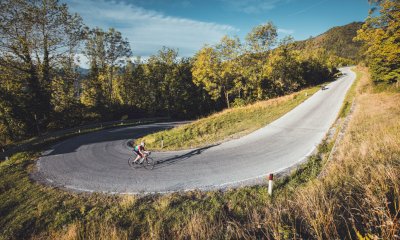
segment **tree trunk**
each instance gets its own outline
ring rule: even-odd
[[[228,109],[229,107],[230,109],[229,95],[229,93],[227,92],[225,92],[225,96]]]
[[[50,83],[49,68],[50,68],[49,59],[48,42],[47,36],[45,36],[44,39],[44,46],[43,53],[44,51],[43,60],[43,82],[47,88]]]
[[[110,94],[109,98],[110,96],[109,102],[111,107],[113,96],[113,66],[111,66],[110,73],[110,79],[109,84]]]

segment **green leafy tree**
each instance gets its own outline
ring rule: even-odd
[[[277,30],[275,25],[271,22],[267,22],[269,23],[264,24],[254,27],[250,33],[246,36],[246,40],[248,44],[249,50],[254,53],[264,53],[271,49],[276,43],[278,34],[277,35]]]
[[[266,74],[266,78],[270,79],[273,83],[273,88],[269,91],[268,96],[281,95],[285,94],[290,93],[296,90],[301,86],[304,85],[301,73],[301,65],[299,60],[299,56],[298,52],[293,49],[293,38],[287,37],[280,42],[280,46],[271,53],[269,60],[265,67],[264,73]]]
[[[195,59],[193,64],[193,68],[192,72],[193,76],[193,82],[198,86],[203,88],[209,93],[213,100],[217,100],[220,99],[223,93],[223,89],[226,88],[220,77],[221,66],[221,62],[218,55],[217,51],[213,48],[209,46],[204,46],[200,51],[196,53]]]
[[[219,44],[216,45],[216,49],[221,63],[219,75],[223,84],[223,91],[226,103],[228,108],[230,108],[230,95],[236,92],[240,92],[242,88],[241,81],[239,56],[241,55],[241,44],[239,38],[229,38],[228,36],[224,36],[221,40]]]
[[[149,109],[153,103],[148,96],[154,88],[152,88],[152,84],[149,79],[145,72],[145,65],[138,56],[132,63],[127,65],[126,70],[126,76],[124,83],[124,88],[127,93],[128,102],[130,106],[134,106],[142,110]]]
[[[240,83],[241,78],[239,57],[241,54],[241,44],[239,38],[231,38],[225,35],[215,47],[206,46],[197,53],[193,65],[193,80],[195,84],[205,89],[214,100],[224,99],[227,107],[230,108],[231,102],[231,95],[236,92],[240,92],[243,87]]]
[[[246,70],[245,74],[251,89],[257,99],[263,99],[265,96],[265,89],[271,86],[271,83],[265,77],[264,66],[267,62],[270,51],[273,46],[275,46],[277,39],[277,30],[271,21],[267,23],[262,25],[257,26],[247,35],[246,39],[248,48],[245,56],[245,60],[243,66]]]
[[[364,45],[364,53],[371,71],[372,78],[376,81],[399,82],[400,80],[400,2],[397,0],[382,0],[380,1],[371,1],[375,6],[371,12],[371,14],[367,19],[361,29],[357,33],[356,41],[362,41]],[[379,9],[379,14],[375,15],[373,14],[377,9]]]
[[[92,106],[99,106],[110,107],[113,103],[118,94],[114,89],[113,85],[116,83],[115,74],[115,70],[125,62],[127,58],[131,56],[131,51],[128,40],[122,37],[121,33],[112,28],[110,28],[108,32],[104,32],[101,28],[95,28],[87,32],[87,36],[84,53],[89,60],[90,66],[90,74],[88,79],[92,83],[87,83],[84,87],[84,92],[82,101],[85,105]],[[92,98],[98,98],[96,99],[90,99]]]
[[[133,101],[135,94],[135,87],[133,74],[134,72],[135,64],[130,60],[128,60],[126,65],[123,69],[123,72],[121,78],[118,85],[119,99],[121,103],[121,104],[132,107],[134,105],[134,101]]]
[[[105,40],[104,44],[105,48],[105,62],[109,70],[109,86],[110,98],[111,102],[115,95],[113,89],[113,85],[115,68],[120,66],[126,62],[126,61],[132,54],[129,42],[126,38],[123,38],[121,33],[113,28],[110,28],[108,32],[105,35]]]
[[[33,121],[34,118],[41,119],[41,128],[45,128],[48,121],[43,121],[43,119],[48,119],[52,112],[51,97],[51,81],[55,73],[56,69],[60,68],[59,62],[64,58],[75,54],[76,46],[78,46],[83,36],[82,32],[83,28],[82,20],[79,16],[69,14],[67,5],[59,3],[57,0],[47,0],[17,1],[5,0],[0,2],[0,64],[8,72],[12,73],[14,81],[18,83],[12,86],[19,86],[18,97],[22,99],[10,105],[14,108],[21,108],[17,112],[24,113],[22,118],[28,127],[27,131],[33,133],[37,127],[37,122]]]
[[[19,137],[24,135],[27,127],[24,121],[24,116],[26,108],[26,102],[24,101],[26,92],[20,90],[23,90],[23,84],[24,86],[23,78],[14,75],[14,71],[6,67],[0,65],[0,133],[0,147],[14,141],[19,139]]]

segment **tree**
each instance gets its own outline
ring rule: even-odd
[[[277,37],[277,30],[273,23],[271,22],[267,22],[269,23],[264,24],[254,27],[250,33],[246,36],[246,40],[248,44],[249,50],[254,53],[264,53],[271,49],[276,43]]]
[[[126,65],[126,74],[124,78],[124,88],[127,93],[126,95],[129,99],[128,101],[130,106],[134,106],[142,110],[147,109],[154,103],[149,101],[149,100],[144,92],[148,92],[151,96],[151,91],[155,89],[152,87],[148,77],[146,76],[145,71],[145,65],[139,56],[131,64]]]
[[[240,66],[238,61],[241,54],[241,44],[239,38],[229,38],[228,36],[224,36],[221,40],[219,44],[216,45],[216,48],[221,65],[219,74],[221,81],[226,103],[228,108],[230,108],[230,96],[233,92],[238,91],[240,96],[241,86]]]
[[[269,51],[276,43],[277,35],[277,31],[276,27],[271,22],[266,23],[253,28],[251,32],[247,35],[246,39],[248,48],[245,57],[244,66],[246,70],[245,74],[247,79],[248,79],[252,89],[256,91],[256,98],[260,100],[264,98],[265,88],[264,86],[269,86],[268,79],[263,78],[265,75],[263,70],[268,58]]]
[[[99,81],[99,84],[91,84],[94,85],[100,85],[108,104],[111,105],[116,97],[117,93],[115,93],[113,87],[115,79],[114,78],[115,68],[120,66],[132,55],[128,40],[122,37],[121,33],[112,28],[111,28],[106,32],[99,28],[94,28],[88,32],[86,41],[84,54],[89,59],[91,74],[91,81]]]
[[[48,118],[52,111],[50,103],[51,93],[51,85],[52,75],[55,69],[59,67],[59,60],[75,54],[74,50],[81,40],[83,36],[82,34],[83,26],[81,18],[77,15],[73,15],[69,14],[67,5],[61,4],[56,0],[34,0],[30,1],[16,0],[5,0],[0,2],[0,65],[13,73],[15,81],[19,81],[19,92],[25,92],[19,96],[24,99],[24,106],[20,105],[18,106],[24,108],[24,120],[32,131],[34,125],[32,120],[34,116],[43,119]],[[47,123],[43,120],[43,125]]]
[[[182,80],[178,78],[178,51],[174,49],[164,47],[158,52],[157,59],[160,75],[162,76],[159,80],[160,93],[161,93],[162,108],[166,110],[168,116],[171,116],[171,113],[175,111],[175,104],[174,104],[181,94],[180,89],[180,80]]]
[[[110,28],[108,32],[106,33],[105,38],[105,61],[109,69],[109,83],[110,101],[112,101],[114,93],[113,90],[114,71],[116,66],[120,66],[125,62],[127,58],[131,57],[132,53],[130,47],[129,40],[123,38],[121,33],[113,28]]]
[[[371,70],[372,77],[375,81],[400,82],[400,13],[400,2],[397,0],[382,0],[378,1],[370,1],[374,6],[369,17],[367,19],[362,27],[357,33],[356,41],[362,41],[364,45],[364,53],[367,59],[367,62]],[[378,8],[380,15],[372,15]]]
[[[103,30],[99,28],[95,28],[91,30],[87,30],[87,35],[85,41],[85,48],[83,52],[88,59],[90,68],[89,73],[82,86],[81,103],[88,107],[98,107],[106,104],[107,88],[107,82],[100,81],[100,75],[104,75],[106,70],[105,54],[105,48],[104,44],[105,40],[105,34]]]
[[[24,135],[26,129],[26,125],[23,120],[25,107],[26,103],[23,98],[25,93],[24,91],[21,91],[23,83],[18,76],[14,76],[13,71],[10,71],[10,69],[0,65],[0,133],[0,146],[19,139],[20,136]]]
[[[271,53],[269,60],[265,67],[264,73],[265,73],[267,78],[272,80],[274,86],[272,90],[269,94],[271,97],[275,94],[280,95],[286,94],[297,90],[300,86],[304,85],[304,81],[301,77],[301,67],[298,54],[293,48],[293,37],[286,37],[280,42],[280,46]]]
[[[194,60],[192,72],[193,76],[193,81],[196,85],[201,87],[205,89],[209,93],[213,100],[218,100],[221,96],[223,86],[219,74],[221,65],[220,60],[217,52],[213,48],[209,46],[204,46],[200,51],[196,53]]]

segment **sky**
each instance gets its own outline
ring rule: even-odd
[[[253,27],[271,21],[278,29],[278,33],[280,38],[290,35],[296,40],[303,40],[320,34],[332,27],[344,25],[356,21],[363,21],[367,16],[370,7],[367,0],[63,0],[68,4],[70,12],[77,13],[82,16],[84,23],[90,27],[99,27],[105,29],[112,27],[121,32],[124,37],[128,38],[134,56],[141,56],[145,58],[156,53],[164,46],[178,50],[180,56],[185,57],[193,56],[198,50],[206,44],[211,45],[218,43],[224,35],[237,36],[243,41]]]

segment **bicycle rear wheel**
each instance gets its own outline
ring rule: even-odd
[[[155,163],[153,159],[151,157],[147,157],[143,163],[144,167],[149,170],[152,170],[154,167]]]

